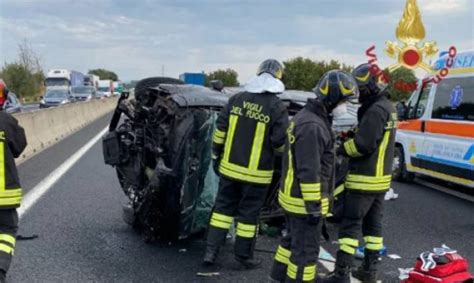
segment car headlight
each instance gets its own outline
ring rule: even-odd
[[[69,102],[67,100],[63,100],[61,103],[61,104],[65,104]]]

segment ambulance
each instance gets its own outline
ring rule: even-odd
[[[396,143],[393,178],[398,181],[411,181],[415,174],[423,175],[446,181],[466,187],[474,190],[474,51],[457,53],[447,76],[436,83],[432,82],[422,85],[421,83],[408,101],[404,117],[400,117],[396,137]],[[448,58],[447,54],[438,59],[434,65],[434,70],[438,71],[445,67]]]

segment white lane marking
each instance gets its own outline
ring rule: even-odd
[[[65,174],[86,154],[88,150],[92,148],[102,137],[108,130],[108,126],[101,131],[99,133],[65,161],[57,168],[45,178],[26,194],[18,211],[19,219],[26,214],[30,208],[34,206],[47,191]]]
[[[332,262],[331,262],[324,260],[319,260],[319,262],[324,268],[330,272],[332,272],[335,268],[335,264]],[[335,258],[326,250],[322,247],[320,247],[320,252],[319,257],[324,258],[328,257],[328,254],[330,258],[327,259],[334,261],[335,261]],[[351,274],[350,282],[353,283],[360,283],[361,281],[360,282],[357,278],[356,280]]]

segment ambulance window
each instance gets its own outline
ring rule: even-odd
[[[423,115],[426,108],[427,103],[429,95],[431,88],[431,83],[429,83],[424,86],[421,91],[414,94],[411,98],[408,107],[408,118],[411,119],[415,119],[419,118]]]
[[[474,79],[471,77],[466,77],[462,78],[449,78],[443,80],[438,84],[434,100],[432,118],[451,120],[474,121]]]

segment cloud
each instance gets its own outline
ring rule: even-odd
[[[420,0],[418,4],[419,7],[422,12],[426,12],[428,14],[433,14],[437,15],[442,14],[454,14],[468,10],[469,3],[467,2],[472,0],[435,0],[437,1],[429,0]],[[471,12],[472,14],[472,9]]]

